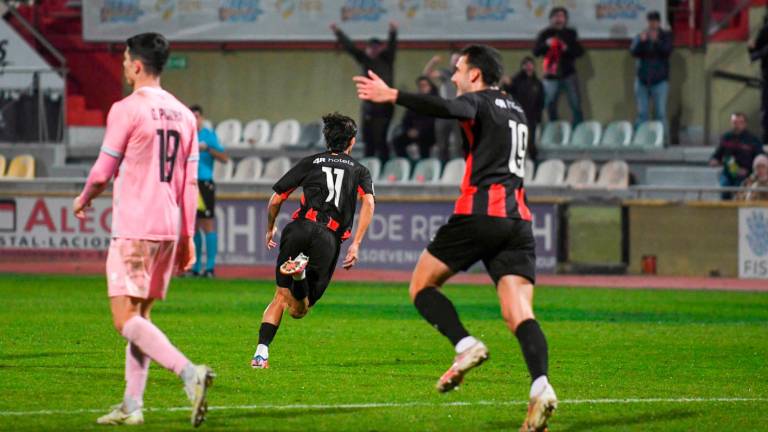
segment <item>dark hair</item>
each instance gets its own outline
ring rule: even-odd
[[[198,104],[194,104],[190,106],[189,107],[190,111],[199,113],[199,114],[203,115],[203,108]]]
[[[466,57],[467,64],[471,66],[480,69],[483,81],[486,85],[493,86],[497,84],[503,75],[503,69],[501,55],[496,49],[486,45],[469,45],[461,50],[460,54]]]
[[[530,62],[535,64],[535,61],[533,57],[529,56],[525,56],[522,60],[520,64],[521,67],[526,63]]]
[[[383,44],[382,40],[376,37],[373,37],[368,40],[368,45],[373,46],[379,46]]]
[[[659,11],[654,10],[647,13],[646,17],[648,21],[661,21],[661,16],[659,12]]]
[[[740,117],[744,119],[746,121],[748,121],[748,116],[743,112],[738,111],[732,113],[731,116]]]
[[[148,74],[157,76],[160,75],[170,54],[169,43],[165,37],[158,33],[141,33],[133,36],[127,39],[126,44],[131,58],[142,62],[145,70]]]
[[[549,17],[550,19],[555,15],[560,12],[564,13],[567,20],[569,18],[569,14],[567,9],[566,8],[561,6],[556,6],[558,7],[555,7],[550,10]]]
[[[421,75],[417,77],[416,82],[417,86],[421,81],[425,81],[429,84],[430,88],[429,94],[433,95],[437,95],[438,93],[438,89],[429,77],[425,75]]]
[[[351,141],[357,134],[357,127],[355,122],[352,118],[343,115],[337,112],[327,114],[322,117],[323,125],[323,134],[325,138],[327,147],[334,152],[344,152],[349,146]]]

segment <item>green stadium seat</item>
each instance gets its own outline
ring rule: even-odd
[[[291,166],[289,158],[284,156],[274,158],[268,161],[264,168],[264,170],[261,178],[265,180],[278,180],[286,173],[290,170]]]
[[[585,159],[574,161],[570,166],[569,166],[565,180],[565,184],[574,188],[581,188],[594,185],[595,181],[596,171],[597,171],[595,163],[593,161]]]
[[[625,148],[629,146],[632,140],[633,132],[632,124],[628,121],[624,120],[622,121],[615,121],[610,123],[605,129],[600,142],[600,147],[605,148]]]
[[[630,146],[633,148],[640,149],[658,149],[664,147],[664,132],[663,123],[659,121],[648,121],[643,123],[637,128]]]
[[[368,169],[374,182],[378,181],[381,171],[382,166],[381,162],[378,158],[374,157],[366,157],[359,160],[360,163]]]
[[[445,185],[460,185],[462,181],[464,175],[465,167],[466,163],[464,159],[460,158],[455,158],[447,162],[445,166],[439,183]]]
[[[545,124],[541,135],[540,146],[542,148],[548,148],[557,149],[561,148],[569,143],[571,134],[571,125],[565,121],[554,121]]]
[[[606,163],[600,168],[597,180],[595,185],[602,188],[613,189],[626,189],[629,185],[629,179],[630,173],[628,164],[622,160],[613,160]]]
[[[382,175],[379,182],[390,183],[397,183],[409,181],[411,171],[410,160],[399,157],[388,160],[384,166]]]
[[[257,180],[261,177],[263,169],[263,163],[260,157],[256,156],[250,156],[243,159],[238,163],[231,180],[241,182],[252,182]]]
[[[264,148],[265,145],[269,140],[271,125],[266,119],[256,119],[247,123],[243,132],[243,141],[252,147],[259,148]]]
[[[579,124],[574,131],[568,144],[569,147],[580,148],[596,148],[600,142],[602,131],[602,127],[600,123],[596,121],[586,121]]]
[[[414,168],[414,173],[411,180],[413,183],[422,184],[432,184],[437,183],[440,178],[441,170],[441,164],[439,160],[435,158],[427,158],[419,161]]]
[[[540,164],[530,185],[541,186],[561,186],[563,183],[566,169],[563,161],[558,159],[552,159],[544,161]]]

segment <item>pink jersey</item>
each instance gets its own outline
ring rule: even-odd
[[[108,117],[102,152],[120,159],[120,163],[113,187],[112,237],[119,238],[157,240],[173,240],[178,239],[182,229],[185,235],[193,235],[195,211],[183,210],[194,209],[197,205],[183,204],[185,194],[196,198],[197,164],[199,157],[196,122],[193,113],[166,90],[150,87],[141,87],[111,107]],[[189,189],[195,187],[194,196]]]

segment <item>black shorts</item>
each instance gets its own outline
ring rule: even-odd
[[[215,195],[216,187],[213,181],[207,180],[198,180],[199,196],[197,215],[198,218],[208,219],[215,217]]]
[[[441,227],[427,248],[430,253],[445,264],[455,272],[465,271],[475,263],[482,260],[489,274],[496,284],[505,275],[519,275],[535,283],[535,242],[530,221],[478,215],[453,215],[446,224]]]
[[[311,221],[300,219],[288,224],[282,231],[280,241],[280,248],[275,270],[277,286],[290,289],[293,283],[293,276],[280,274],[279,267],[285,261],[302,253],[309,257],[309,262],[307,268],[308,297],[310,306],[315,304],[322,296],[328,285],[334,272],[340,251],[340,242],[335,234],[327,228]]]

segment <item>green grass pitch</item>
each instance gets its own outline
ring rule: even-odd
[[[453,358],[451,345],[420,318],[408,300],[406,284],[334,283],[314,310],[303,320],[285,319],[271,348],[270,370],[251,370],[249,362],[255,346],[261,313],[274,292],[271,283],[247,281],[173,280],[168,300],[157,305],[152,318],[193,361],[209,363],[219,374],[210,393],[211,412],[201,430],[298,431],[478,431],[517,430],[524,416],[529,381],[518,345],[501,320],[495,293],[490,286],[462,286],[446,288],[470,331],[488,344],[492,359],[470,374],[458,391],[440,396],[432,386]],[[768,295],[753,293],[542,288],[536,290],[535,308],[550,345],[550,377],[562,402],[551,423],[551,431],[768,431]],[[0,275],[0,430],[109,430],[95,424],[95,418],[122,399],[124,342],[112,328],[103,277],[40,277]],[[145,425],[134,430],[190,430],[188,411],[173,408],[187,406],[178,378],[152,364],[145,402]]]

